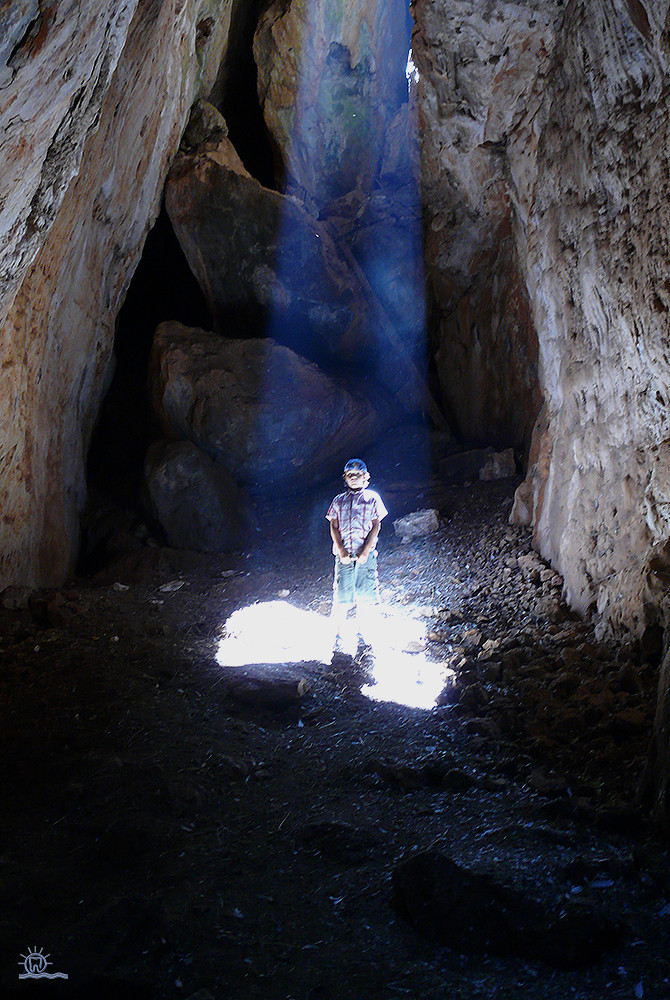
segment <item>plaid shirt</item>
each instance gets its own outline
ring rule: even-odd
[[[346,491],[336,496],[332,502],[326,516],[328,520],[336,522],[345,548],[350,554],[355,555],[362,547],[372,527],[373,520],[377,519],[381,521],[388,512],[379,494],[367,488],[359,491]]]

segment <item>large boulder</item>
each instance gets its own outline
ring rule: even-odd
[[[150,446],[145,461],[145,487],[148,510],[164,530],[170,547],[201,552],[222,552],[239,547],[247,538],[253,520],[250,501],[240,489],[232,477],[206,454],[189,441],[175,442],[157,441]]]
[[[264,187],[244,169],[226,133],[225,122],[210,108],[199,111],[211,130],[195,148],[183,147],[171,170],[166,189],[166,207],[184,253],[207,298],[217,330],[224,332],[236,331],[247,336],[263,335],[266,328],[277,340],[314,359],[340,359],[349,363],[371,363],[373,347],[368,335],[367,304],[357,275],[342,257],[334,241],[297,200]]]
[[[77,556],[80,512],[84,503],[86,453],[99,406],[111,373],[116,318],[150,227],[158,212],[165,177],[194,99],[213,85],[226,38],[232,0],[212,0],[205,15],[200,0],[146,3],[93,0],[85,5],[57,0],[46,5],[28,0],[13,0],[0,10],[0,429],[0,580],[5,584],[55,585],[72,572]]]
[[[360,451],[377,438],[391,424],[392,409],[384,399],[371,396],[368,389],[355,390],[328,376],[313,363],[269,339],[228,340],[216,334],[174,323],[163,323],[156,332],[151,360],[151,379],[154,410],[169,436],[190,440],[224,467],[237,481],[255,490],[303,488],[316,478],[332,475],[347,454]]]
[[[394,395],[402,412],[417,412],[426,405],[426,390],[420,373],[423,359],[424,315],[422,273],[416,250],[418,219],[400,199],[392,219],[387,211],[367,221],[360,240],[365,242],[360,263],[352,252],[348,239],[333,226],[317,221],[299,200],[266,188],[248,174],[228,137],[225,122],[215,109],[203,102],[196,107],[166,187],[166,206],[181,245],[209,303],[217,332],[251,337],[269,333],[276,341],[323,365],[366,373]]]

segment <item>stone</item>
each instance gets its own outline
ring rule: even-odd
[[[254,40],[254,56],[258,72],[258,90],[265,121],[286,167],[289,186],[307,194],[323,213],[336,198],[352,193],[357,205],[373,187],[382,161],[384,169],[393,169],[394,154],[388,152],[387,136],[402,105],[407,101],[406,63],[409,44],[409,27],[406,4],[401,0],[381,4],[374,0],[347,0],[334,6],[327,0],[294,0],[290,5],[274,0],[261,14]]]
[[[478,479],[481,470],[493,454],[493,448],[475,449],[450,455],[445,457],[439,461],[438,468],[440,478],[444,484],[460,484]]]
[[[291,489],[334,474],[351,452],[358,452],[390,425],[392,412],[386,400],[372,397],[369,388],[353,391],[289,349],[270,340],[227,340],[213,333],[164,322],[155,333],[150,373],[154,411],[168,435],[189,440],[209,455],[243,486],[262,491],[275,487]]]
[[[546,568],[544,563],[536,553],[532,551],[524,555],[520,555],[517,559],[518,565],[525,579],[532,583],[538,584],[541,580],[541,574]]]
[[[423,537],[439,530],[440,526],[439,512],[435,509],[426,509],[410,513],[393,521],[394,532],[400,539],[402,543],[406,543],[415,538]]]
[[[201,102],[168,178],[165,204],[183,251],[207,299],[217,332],[253,338],[267,331],[274,339],[312,360],[351,369],[378,379],[397,399],[399,413],[415,413],[423,407],[427,393],[417,367],[423,356],[424,318],[422,304],[417,319],[409,320],[415,302],[423,303],[422,291],[412,296],[412,283],[398,280],[397,268],[391,266],[389,279],[376,288],[344,242],[298,199],[264,187],[246,171],[228,137],[225,122],[215,109]],[[396,297],[395,318],[386,315],[384,300],[391,294]],[[402,266],[418,258],[401,245]],[[408,226],[399,223],[400,232],[405,233]],[[201,141],[194,149],[188,141]]]
[[[205,453],[190,442],[159,442],[152,443],[145,460],[145,487],[149,512],[164,529],[169,546],[201,552],[223,552],[240,547],[249,536],[253,519],[251,503],[232,477]]]
[[[309,691],[311,686],[303,674],[288,664],[257,664],[219,667],[222,684],[230,696],[236,700],[258,708],[283,709],[300,702]]]
[[[336,358],[352,363],[367,361],[371,346],[365,340],[367,325],[365,297],[355,274],[341,256],[333,239],[299,201],[263,187],[244,169],[229,139],[224,136],[213,149],[206,141],[196,148],[183,148],[172,166],[166,188],[166,208],[184,253],[207,298],[217,331],[257,337],[267,323],[273,337],[313,359]],[[226,131],[225,121],[219,117],[219,131]],[[209,110],[210,128],[216,112]]]
[[[34,592],[33,588],[17,586],[5,587],[0,594],[0,607],[9,610],[23,610],[28,608],[30,600]]]
[[[58,0],[47,9],[31,2],[5,4],[1,15],[2,87],[0,91],[0,339],[0,455],[0,580],[5,584],[59,586],[75,569],[79,534],[79,516],[85,501],[86,454],[100,403],[111,376],[116,319],[148,231],[158,213],[166,174],[194,99],[213,85],[228,29],[232,0],[213,0],[211,33],[199,32],[201,4],[195,0],[157,4],[96,0],[85,7]]]
[[[326,860],[347,866],[355,866],[365,862],[379,844],[379,834],[375,831],[338,821],[324,820],[305,824],[297,830],[295,835],[297,843],[305,850],[319,854]]]
[[[543,83],[549,71],[562,9],[559,2],[496,5],[495,13],[473,1],[418,0],[411,8],[417,27],[412,40],[412,57],[417,69],[413,86],[421,127],[421,170],[426,230],[426,266],[437,302],[440,330],[436,359],[441,392],[464,439],[481,442],[495,440],[527,450],[540,403],[538,327],[525,277],[526,235],[518,232],[518,217],[524,218],[533,194],[543,107]]]
[[[392,877],[394,906],[401,916],[409,922],[421,936],[466,955],[485,953],[501,956],[518,956],[531,961],[541,961],[561,969],[577,968],[595,963],[606,952],[619,944],[627,930],[622,922],[608,917],[593,907],[557,900],[543,900],[525,891],[508,886],[485,874],[465,868],[438,851],[432,850],[405,858],[394,868]]]
[[[516,474],[516,465],[513,448],[509,448],[501,452],[496,452],[488,458],[478,473],[480,481],[492,481],[514,477]]]
[[[535,501],[534,544],[564,578],[568,603],[582,614],[593,612],[617,630],[627,629],[639,635],[664,603],[666,588],[650,577],[649,565],[666,544],[670,528],[670,508],[667,485],[670,466],[670,412],[666,387],[670,366],[667,344],[668,290],[657,269],[657,260],[667,255],[670,217],[668,209],[668,96],[664,88],[669,55],[661,40],[663,16],[650,5],[624,4],[613,14],[608,4],[579,2],[565,14],[554,52],[564,80],[552,79],[546,90],[536,178],[524,223],[528,248],[525,269],[541,343],[542,390],[545,402],[543,457],[531,471]],[[590,27],[583,35],[579,25],[586,16]]]

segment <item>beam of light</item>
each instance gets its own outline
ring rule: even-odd
[[[334,628],[331,619],[317,613],[299,609],[284,601],[273,601],[254,604],[234,612],[225,624],[224,634],[219,643],[215,658],[220,666],[242,666],[248,664],[281,664],[311,662],[329,663],[332,655]]]
[[[295,21],[302,26],[297,64],[294,107],[283,117],[289,131],[286,147],[285,191],[302,201],[314,221],[313,244],[288,210],[280,219],[274,280],[281,291],[268,310],[266,333],[273,340],[359,385],[361,378],[370,378],[394,397],[398,421],[423,415],[426,405],[426,315],[421,208],[418,177],[417,110],[413,91],[418,75],[411,59],[409,0],[360,0],[351,7],[350,22],[343,22],[340,7],[327,0],[299,1]],[[272,368],[282,360],[272,360],[265,373],[267,382],[280,377]],[[333,250],[323,256],[318,246],[332,239]]]

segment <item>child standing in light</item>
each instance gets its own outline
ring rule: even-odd
[[[379,494],[367,488],[371,477],[362,459],[352,459],[345,464],[343,477],[347,490],[334,498],[327,513],[335,558],[333,614],[336,620],[337,634],[336,645],[342,642],[346,619],[350,609],[356,606],[360,632],[366,633],[371,615],[362,612],[363,606],[369,611],[379,603],[376,544],[382,520],[388,512]],[[361,621],[362,615],[368,621]]]

